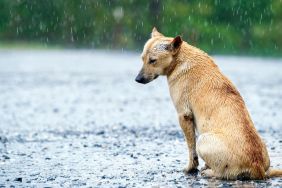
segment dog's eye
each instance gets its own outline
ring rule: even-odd
[[[149,59],[149,64],[153,64],[156,63],[156,59]]]

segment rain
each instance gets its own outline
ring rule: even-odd
[[[228,1],[220,0],[209,1],[201,0],[145,0],[141,1],[133,0],[124,1],[106,0],[50,0],[46,1],[30,0],[0,0],[0,187],[168,187],[282,187],[282,177],[270,178],[263,180],[238,180],[234,181],[203,177],[200,172],[189,174],[182,172],[187,165],[188,151],[183,133],[178,121],[178,115],[171,99],[167,77],[161,76],[146,85],[138,84],[135,79],[143,64],[141,56],[145,42],[151,37],[153,27],[166,36],[173,37],[180,36],[185,42],[202,50],[211,56],[223,74],[227,76],[237,88],[243,98],[258,133],[265,143],[270,157],[270,168],[282,169],[282,25],[282,0],[232,0]],[[203,160],[199,159],[199,171],[205,164]]]

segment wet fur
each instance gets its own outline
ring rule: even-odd
[[[142,57],[144,64],[138,76],[147,81],[143,83],[151,82],[157,75],[165,75],[168,81],[171,97],[177,111],[180,125],[184,133],[189,152],[188,163],[185,172],[191,172],[196,170],[198,166],[198,154],[205,162],[207,168],[202,171],[202,175],[209,177],[215,177],[225,179],[264,179],[269,176],[282,176],[282,171],[278,170],[269,170],[270,162],[266,147],[262,140],[259,136],[250,117],[243,99],[238,91],[228,78],[223,75],[211,57],[204,52],[192,46],[185,42],[179,37],[174,38],[166,37],[160,33],[154,28],[152,32],[152,38],[148,40],[144,47]],[[158,61],[153,65],[148,63],[152,57]],[[195,132],[198,132],[199,137],[196,142]]]

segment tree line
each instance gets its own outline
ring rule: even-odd
[[[141,0],[32,0],[0,0],[0,42],[19,41],[29,41],[47,44],[57,44],[68,47],[124,49],[129,50],[139,50],[150,35],[153,26],[155,26],[163,33],[168,36],[180,35],[189,43],[212,53],[237,54],[280,55],[282,50],[282,0],[206,0]]]

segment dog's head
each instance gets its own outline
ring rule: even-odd
[[[151,38],[147,41],[145,45],[141,56],[143,61],[143,66],[136,78],[136,82],[144,84],[148,83],[155,79],[160,75],[165,75],[167,71],[166,71],[174,60],[175,56],[179,50],[182,43],[182,40],[180,36],[178,36],[174,38],[166,37],[162,34],[158,32],[156,28],[153,28],[151,35]]]

